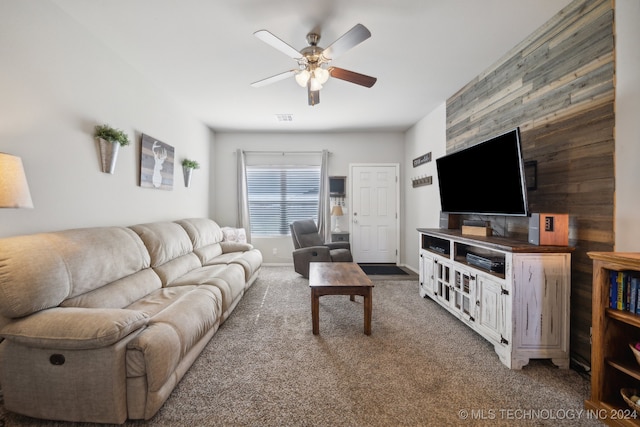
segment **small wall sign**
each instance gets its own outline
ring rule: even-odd
[[[414,168],[420,165],[431,161],[431,152],[429,152],[417,158],[413,159],[413,166]]]

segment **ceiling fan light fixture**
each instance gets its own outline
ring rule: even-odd
[[[297,84],[307,89],[308,97],[308,104],[312,106],[319,103],[319,92],[330,77],[369,88],[373,86],[377,79],[373,77],[329,65],[332,61],[348,50],[356,46],[371,37],[370,31],[363,24],[357,24],[327,47],[323,49],[317,45],[321,35],[313,31],[307,35],[308,46],[299,51],[266,30],[255,31],[255,36],[293,59],[297,62],[297,69],[293,69],[259,81],[252,83],[252,87],[259,87],[282,80],[294,74]]]
[[[329,71],[323,68],[319,67],[314,70],[314,78],[321,84],[325,84],[329,77]]]
[[[299,72],[295,75],[296,82],[302,87],[306,87],[309,80],[311,76],[309,72],[306,69]]]
[[[322,86],[318,79],[314,78],[316,77],[311,77],[309,81],[309,87],[311,91],[318,91],[323,88],[322,87]]]

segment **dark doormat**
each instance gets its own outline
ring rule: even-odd
[[[408,273],[399,267],[395,265],[366,264],[358,264],[364,272],[365,274],[370,275],[408,275]]]

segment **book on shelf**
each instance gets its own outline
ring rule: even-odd
[[[637,306],[638,308],[637,300],[638,296],[637,294],[638,278],[634,277],[630,277],[630,304],[629,311],[632,313],[638,313]]]
[[[609,304],[610,308],[622,311],[626,311],[635,314],[640,314],[640,277],[636,271],[618,271],[610,270]]]
[[[637,288],[636,289],[636,299],[635,310],[635,314],[640,314],[640,277],[634,276],[633,275],[631,279],[632,287],[632,293],[633,291],[633,287]]]

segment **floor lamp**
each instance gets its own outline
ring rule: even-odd
[[[15,156],[4,153],[0,153],[0,208],[33,208],[33,204],[21,159],[20,157]]]

